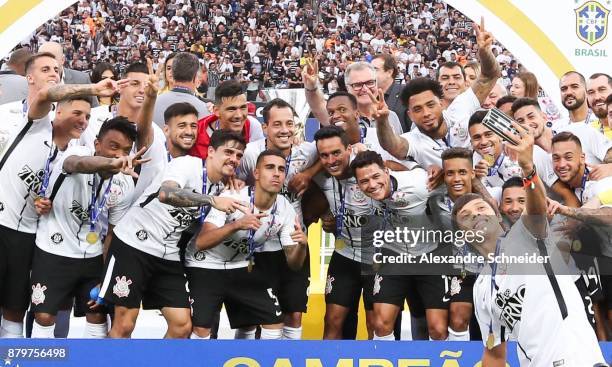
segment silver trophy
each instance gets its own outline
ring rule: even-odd
[[[493,132],[507,142],[517,146],[516,139],[519,135],[518,131],[514,128],[511,124],[514,120],[505,114],[497,108],[491,108],[488,112],[482,121],[483,125],[490,129]]]

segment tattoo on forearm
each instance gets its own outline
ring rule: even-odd
[[[204,205],[211,205],[213,202],[213,197],[208,195],[204,195],[196,193],[190,190],[166,186],[162,185],[159,194],[159,200],[164,203],[170,205],[177,207],[196,207]]]
[[[598,225],[612,225],[612,208],[599,208],[595,209],[589,208],[570,208],[566,216],[589,224]]]
[[[51,101],[56,102],[67,98],[85,96],[90,96],[95,94],[92,84],[69,84],[67,85],[58,85],[51,87],[48,91],[48,99]]]
[[[494,55],[490,49],[485,48],[478,51],[481,65],[481,75],[487,79],[496,79],[501,76],[501,72],[499,64],[496,59]]]

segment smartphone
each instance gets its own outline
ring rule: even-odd
[[[483,124],[497,135],[501,137],[505,141],[513,145],[517,145],[516,140],[513,136],[519,136],[518,132],[511,124],[514,120],[498,109],[497,108],[493,108],[488,111],[482,122]]]

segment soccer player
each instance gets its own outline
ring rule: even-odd
[[[118,116],[122,116],[133,123],[137,122],[143,106],[145,98],[145,90],[149,76],[147,66],[139,62],[129,64],[124,74],[124,79],[118,81],[117,84],[120,97],[118,104],[106,106],[102,105],[92,109],[90,123],[82,135],[80,140],[81,144],[89,147],[94,150],[94,143],[101,126],[106,120]]]
[[[93,95],[102,96],[112,95],[115,91],[116,85],[111,81],[103,81],[97,84],[83,85],[57,85],[59,68],[53,54],[40,53],[32,56],[26,63],[26,69],[28,85],[28,98],[23,103],[22,121],[10,144],[5,148],[0,156],[0,179],[4,186],[0,193],[0,258],[6,259],[6,267],[2,270],[0,290],[0,305],[2,309],[2,320],[0,324],[0,337],[21,337],[23,330],[23,316],[28,307],[30,295],[30,271],[38,217],[34,205],[34,197],[41,197],[39,204],[49,207],[52,203],[44,197],[50,194],[44,184],[45,179],[53,170],[54,164],[66,149],[70,140],[79,137],[86,127],[91,107],[86,101],[75,100],[60,104],[57,111],[58,117],[56,123],[51,124],[51,112],[54,102],[73,97]]]
[[[375,276],[373,288],[375,324],[374,339],[383,340],[394,340],[393,326],[406,297],[412,305],[416,297],[425,310],[431,340],[445,340],[448,336],[447,325],[449,297],[446,297],[445,278],[438,275],[430,275],[422,270],[408,270],[403,264],[398,267],[384,264]],[[429,194],[427,187],[427,172],[418,166],[408,171],[392,172],[385,168],[382,158],[377,152],[366,151],[358,154],[351,163],[351,168],[360,190],[373,201],[383,214],[383,229],[402,226],[402,219],[408,219],[411,228],[432,229],[431,218],[425,215]],[[394,243],[387,250],[394,254],[408,254],[419,256],[436,251],[438,242],[420,241],[415,244],[404,243],[400,244]],[[466,330],[457,337],[467,336],[467,321]],[[382,255],[387,254],[383,248]]]
[[[522,178],[518,177],[512,177],[503,183],[502,190],[501,199],[499,203],[499,210],[506,222],[510,227],[516,223],[520,218],[525,208],[526,196],[526,192],[523,183]]]
[[[312,166],[318,159],[315,143],[304,142],[298,145],[293,143],[296,127],[294,119],[296,115],[292,106],[285,101],[277,98],[267,103],[263,110],[263,128],[267,138],[248,143],[238,170],[238,177],[250,185],[254,184],[254,171],[259,154],[268,149],[278,150],[285,156],[286,162],[285,179],[281,193],[291,203],[301,224],[303,220],[302,211],[302,197],[287,189],[288,183],[295,175]],[[268,273],[268,277],[273,280],[275,293],[278,297],[284,316],[283,339],[301,339],[301,318],[306,309],[308,299],[307,290],[309,285],[310,267],[309,261],[305,261],[304,265],[298,273],[288,268],[284,253],[280,247],[270,245],[263,247],[261,252],[256,253],[256,260]],[[305,210],[310,210],[306,205]]]
[[[517,352],[521,366],[544,365],[590,366],[604,362],[597,340],[588,322],[580,296],[570,277],[554,275],[550,262],[528,265],[527,269],[532,269],[531,275],[527,274],[523,264],[512,264],[500,262],[498,257],[497,261],[486,263],[474,286],[474,304],[485,346],[482,361],[485,366],[506,366],[506,340],[517,340]],[[532,158],[534,137],[518,124],[512,123],[521,136],[516,138],[518,145],[509,147],[516,154],[523,173],[527,194],[525,213],[506,234],[493,208],[477,194],[468,194],[458,199],[452,213],[453,222],[457,230],[470,231],[480,231],[484,241],[476,241],[471,244],[484,258],[494,255],[526,252],[538,249],[541,256],[547,256],[548,226],[546,218],[546,196],[544,187],[538,178]],[[552,307],[541,308],[543,303]]]
[[[351,150],[347,134],[344,130],[336,126],[326,126],[315,133],[315,140],[320,161],[328,175],[315,177],[317,183],[323,191],[329,204],[330,210],[323,218],[323,227],[327,233],[334,233],[336,237],[335,250],[330,261],[325,292],[326,304],[324,339],[340,339],[342,335],[342,326],[350,309],[357,309],[362,292],[366,311],[366,325],[371,336],[374,318],[372,306],[372,296],[373,276],[361,274],[362,253],[361,224],[366,216],[372,214],[372,202],[360,191],[355,180],[350,171],[350,162]]]
[[[215,88],[215,100],[213,114],[209,115],[198,121],[198,128],[196,144],[190,152],[191,155],[206,159],[211,136],[214,130],[230,130],[241,134],[246,142],[256,141],[264,137],[259,121],[255,118],[248,116],[248,108],[246,95],[243,91],[242,86],[239,81],[234,80],[229,81],[225,81]]]
[[[265,150],[259,155],[254,173],[255,186],[244,187],[238,194],[224,193],[223,197],[232,197],[250,203],[249,212],[232,214],[213,209],[206,218],[200,232],[194,242],[189,245],[186,261],[193,312],[193,339],[208,339],[215,315],[225,303],[231,327],[237,329],[236,339],[255,339],[255,325],[262,325],[261,339],[280,339],[282,334],[282,314],[279,301],[263,268],[268,264],[261,264],[256,257],[254,263],[252,257],[254,249],[263,247],[282,248],[289,268],[293,270],[301,269],[307,252],[307,240],[291,203],[280,194],[285,178],[286,161],[282,153],[272,150]]]
[[[503,143],[501,138],[492,131],[483,125],[482,122],[487,112],[485,111],[476,111],[470,118],[468,125],[471,143],[474,153],[473,160],[475,164],[474,169],[476,175],[479,179],[483,179],[487,186],[492,187],[501,187],[505,181],[514,176],[520,176],[521,173],[517,163],[503,152]]]
[[[109,223],[116,223],[120,205],[129,205],[129,197],[133,188],[133,179],[125,174],[136,176],[132,168],[140,164],[139,155],[129,157],[136,134],[134,125],[121,116],[104,122],[99,132],[95,152],[84,146],[69,147],[57,164],[62,169],[55,169],[49,180],[50,194],[49,200],[53,202],[50,212],[42,215],[38,225],[31,277],[32,288],[31,305],[35,318],[32,333],[32,338],[50,338],[54,337],[55,317],[66,299],[75,295],[75,316],[86,316],[86,337],[103,338],[107,335],[106,314],[88,307],[90,289],[100,283],[104,263],[102,255],[104,239]],[[88,105],[90,100],[84,99]]]
[[[589,77],[587,85],[587,98],[588,104],[598,120],[591,125],[603,134],[609,139],[612,139],[612,129],[610,125],[612,124],[606,109],[606,99],[612,92],[612,78],[610,75],[603,73],[595,73]]]
[[[134,327],[142,301],[144,309],[160,309],[168,323],[167,338],[187,338],[191,332],[190,311],[183,266],[180,261],[177,243],[182,231],[205,213],[205,206],[211,205],[223,211],[231,212],[242,207],[240,202],[230,198],[215,197],[223,188],[222,180],[234,174],[245,145],[241,137],[229,132],[219,131],[214,134],[209,149],[210,157],[205,161],[195,157],[185,156],[171,159],[160,183],[154,181],[140,198],[133,205],[113,231],[113,237],[107,258],[104,281],[99,296],[115,305],[115,317],[109,337],[130,337]]]

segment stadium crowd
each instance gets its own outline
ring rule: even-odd
[[[399,315],[406,301],[410,307],[412,339],[484,341],[483,365],[504,365],[507,341],[516,341],[521,365],[606,365],[596,340],[609,339],[612,316],[611,230],[612,220],[612,78],[604,72],[586,76],[570,69],[559,79],[559,92],[567,117],[559,117],[542,96],[535,75],[519,68],[507,50],[501,49],[483,22],[473,23],[441,2],[426,1],[282,3],[156,1],[82,2],[41,28],[28,46],[13,51],[0,78],[0,180],[4,185],[0,193],[0,337],[66,337],[67,313],[86,317],[86,337],[130,338],[141,309],[159,309],[168,323],[166,338],[213,338],[222,304],[238,339],[264,339],[300,339],[308,300],[309,272],[307,226],[318,221],[336,239],[327,274],[323,339],[354,338],[356,311],[362,295],[369,339],[396,340]],[[298,87],[321,126],[309,143],[298,132],[295,107],[279,97],[265,102],[262,122],[252,116],[248,101],[260,97],[250,78],[260,78],[260,85]],[[402,263],[398,258],[465,258],[469,254],[486,257],[535,255],[553,259],[527,268],[511,263]],[[404,227],[454,234],[450,237],[418,238],[412,243],[387,237],[381,249],[370,237],[372,229],[392,232]],[[465,232],[479,233],[478,240],[457,235]]]

